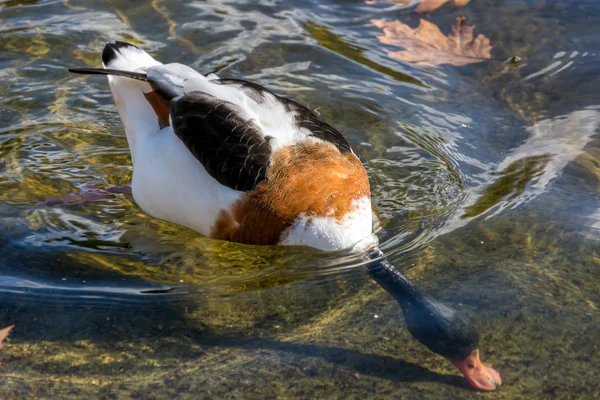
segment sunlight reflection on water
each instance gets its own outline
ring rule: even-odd
[[[447,32],[460,13],[492,42],[492,61],[461,67],[423,67],[391,59],[388,52],[400,49],[382,44],[372,20],[401,21],[415,29],[423,15],[413,14],[415,3],[304,1],[292,4],[275,1],[137,2],[29,1],[0,2],[0,295],[3,301],[0,318],[17,325],[4,362],[3,389],[24,388],[14,396],[56,397],[44,383],[69,381],[70,390],[103,389],[109,395],[151,398],[150,389],[175,398],[182,393],[266,397],[346,397],[350,390],[362,397],[472,397],[434,357],[412,342],[399,317],[399,309],[368,279],[359,259],[344,252],[328,254],[305,249],[258,248],[211,240],[142,213],[128,194],[116,193],[81,202],[88,188],[106,189],[130,183],[132,168],[123,129],[104,78],[67,76],[65,67],[100,66],[100,51],[106,41],[125,40],[138,44],[163,61],[188,64],[203,72],[252,80],[303,103],[346,135],[367,169],[381,223],[377,230],[382,248],[402,271],[444,300],[468,310],[481,326],[483,350],[508,378],[498,397],[592,396],[598,385],[585,375],[595,368],[592,344],[597,342],[599,209],[598,204],[599,115],[598,4],[593,1],[473,1],[459,11],[449,4],[424,17]],[[209,331],[224,337],[222,348],[205,338]],[[249,345],[229,336],[264,338]],[[504,62],[517,54],[521,64]]]

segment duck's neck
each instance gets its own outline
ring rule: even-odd
[[[463,374],[474,387],[481,390],[494,390],[501,381],[499,374],[494,370],[482,364],[479,359],[478,350],[479,337],[476,327],[465,314],[437,301],[422,291],[392,265],[378,249],[374,249],[366,254],[369,261],[366,265],[369,273],[386,291],[392,295],[401,306],[408,330],[414,338],[434,352],[450,360]]]
[[[374,249],[367,254],[369,261],[367,268],[370,275],[389,293],[393,296],[400,305],[405,316],[415,305],[432,300],[416,286],[404,275],[393,266],[384,256],[380,250]]]
[[[366,254],[370,261],[367,265],[368,271],[373,278],[389,293],[393,296],[402,308],[407,327],[413,337],[434,352],[447,358],[463,360],[478,346],[478,335],[475,327],[466,315],[436,300],[421,290],[391,264],[377,248]]]

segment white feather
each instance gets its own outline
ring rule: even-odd
[[[249,97],[239,86],[232,84],[220,84],[210,75],[208,79],[190,67],[177,63],[154,66],[147,69],[148,78],[152,80],[167,83],[172,90],[179,96],[195,91],[199,91],[210,95],[218,99],[237,105],[241,110],[242,117],[255,122],[261,129],[263,135],[271,137],[270,142],[273,151],[305,139],[309,136],[310,132],[303,128],[298,128],[294,121],[295,115],[286,110],[285,105],[272,94],[267,93],[260,103]]]
[[[176,136],[171,127],[167,127],[140,143],[132,180],[132,190],[135,201],[145,212],[157,218],[176,223],[194,230],[206,236],[210,236],[210,231],[221,209],[228,208],[241,196],[243,192],[236,191],[219,183],[208,174],[200,162],[190,153],[181,140]]]
[[[295,221],[292,226],[282,233],[280,244],[285,245],[307,246],[326,251],[332,251],[349,248],[361,249],[376,244],[376,238],[372,234],[373,216],[370,198],[364,197],[353,202],[355,209],[339,221],[334,218],[328,217],[315,218],[304,215],[300,215]]]
[[[189,151],[169,126],[161,130],[155,113],[143,94],[151,90],[147,83],[123,77],[109,76],[108,81],[125,128],[134,167],[132,182],[132,193],[137,204],[147,213],[157,218],[173,222],[187,227],[207,236],[220,210],[228,207],[240,197],[241,193],[220,184],[208,174],[202,165]],[[120,47],[116,58],[104,67],[129,71],[147,71],[153,67],[163,65],[142,50],[134,47]],[[179,70],[188,73],[193,72],[194,78],[204,80],[203,76],[185,66]],[[171,77],[175,83],[183,79],[176,75]]]
[[[137,158],[137,145],[141,137],[156,133],[160,128],[156,115],[154,111],[144,96],[144,92],[152,90],[147,83],[123,77],[108,76],[108,82],[124,126],[134,166]],[[143,71],[151,66],[163,65],[141,49],[131,46],[119,48],[116,52],[117,56],[106,65],[102,64],[106,68],[128,71]]]

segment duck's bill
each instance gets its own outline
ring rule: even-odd
[[[453,360],[449,361],[457,367],[471,385],[478,390],[487,391],[495,390],[502,382],[500,375],[497,371],[490,367],[484,365],[479,358],[479,351],[475,350],[464,360],[457,361]]]

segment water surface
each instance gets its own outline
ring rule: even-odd
[[[17,325],[1,355],[0,397],[203,398],[475,398],[483,395],[470,389],[450,364],[415,342],[407,332],[396,302],[371,281],[359,261],[345,253],[327,254],[308,249],[253,247],[213,240],[143,214],[129,195],[105,190],[130,183],[132,169],[124,131],[104,78],[68,75],[66,67],[100,66],[100,52],[106,41],[127,40],[149,50],[158,60],[186,63],[203,72],[253,80],[305,104],[344,133],[367,168],[381,223],[377,233],[382,247],[397,267],[435,296],[470,314],[480,327],[482,358],[501,372],[505,384],[488,398],[592,398],[600,396],[599,316],[600,146],[597,135],[600,119],[600,4],[593,0],[474,0],[460,11],[448,5],[427,16],[414,15],[414,6],[390,1],[191,1],[9,1],[0,2],[0,326]],[[493,43],[492,60],[465,66],[419,66],[394,60],[388,53],[399,50],[376,39],[382,32],[371,20],[401,21],[415,28],[423,16],[447,34],[460,13]],[[101,191],[103,196],[85,197],[92,190]]]

